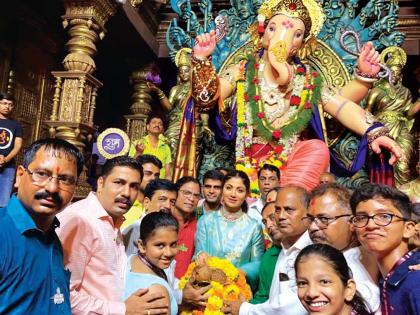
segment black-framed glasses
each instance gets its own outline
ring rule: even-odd
[[[310,216],[304,217],[301,219],[304,225],[308,228],[315,220],[316,225],[320,228],[326,228],[330,224],[336,220],[343,217],[349,217],[352,215],[348,214],[343,214],[345,215],[332,216],[334,217],[319,216],[313,217],[315,216]]]
[[[178,190],[182,192],[185,197],[191,197],[195,199],[200,199],[201,195],[198,193],[199,194],[194,194],[193,192],[186,190]]]
[[[352,225],[357,228],[362,228],[368,225],[370,219],[371,220],[372,219],[375,224],[379,226],[386,226],[392,223],[393,219],[396,218],[400,220],[401,221],[406,221],[408,220],[398,215],[387,213],[380,213],[371,216],[364,214],[359,214],[352,217],[350,221],[351,221]]]
[[[34,170],[32,171],[28,168],[24,168],[26,172],[30,175],[34,184],[41,187],[45,186],[53,179],[57,179],[58,185],[60,189],[64,188],[64,190],[73,188],[75,186],[77,179],[71,176],[63,175],[53,176],[50,171],[42,170]]]

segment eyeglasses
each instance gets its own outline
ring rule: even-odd
[[[195,199],[200,199],[201,195],[199,194],[195,194],[190,191],[186,190],[178,190],[181,191],[183,193],[184,197],[188,197],[187,198],[191,197]]]
[[[379,226],[387,226],[392,223],[394,217],[397,218],[402,221],[407,221],[406,219],[400,216],[394,214],[386,213],[381,213],[371,216],[363,214],[356,215],[351,218],[351,222],[354,227],[358,228],[362,228],[368,225],[370,219],[372,219],[375,224]]]
[[[318,216],[317,217],[311,216],[305,217],[301,219],[303,223],[307,228],[315,221],[316,225],[320,228],[326,228],[330,224],[336,220],[343,217],[347,217],[351,216],[350,214],[346,214],[344,215],[340,215],[332,217]]]
[[[76,185],[76,180],[75,178],[71,176],[63,175],[53,176],[50,172],[43,170],[36,170],[32,171],[27,168],[24,168],[26,172],[30,175],[34,184],[41,187],[46,186],[53,178],[57,179],[58,184],[60,188],[61,189],[65,189],[63,190],[74,188],[72,187]]]

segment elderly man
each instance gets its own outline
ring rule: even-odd
[[[55,231],[60,224],[56,216],[70,201],[74,193],[78,176],[82,170],[83,164],[83,158],[78,149],[68,142],[58,139],[46,139],[33,142],[25,152],[23,165],[18,166],[16,182],[18,188],[17,195],[12,196],[6,208],[0,209],[0,237],[1,241],[0,260],[0,314],[70,314],[69,271],[64,269],[62,247]]]
[[[296,292],[296,288],[294,264],[296,257],[303,248],[312,243],[301,219],[306,216],[310,198],[309,193],[303,188],[296,186],[285,186],[278,191],[275,207],[275,214],[276,220],[279,230],[282,234],[282,249],[276,262],[274,274],[279,276],[273,277],[268,300],[263,303],[254,305],[243,301],[242,299],[236,302],[228,303],[224,310],[225,314],[254,315],[288,314],[299,315],[303,315],[307,314],[299,300]]]
[[[303,218],[303,222],[308,228],[310,238],[315,243],[322,243],[330,245],[343,252],[357,285],[357,289],[368,304],[371,310],[376,313],[380,313],[380,305],[379,288],[372,279],[363,263],[371,263],[366,267],[372,267],[372,261],[358,246],[358,242],[356,236],[351,229],[350,220],[352,213],[350,206],[350,194],[343,186],[333,183],[319,185],[313,192],[307,216]],[[374,267],[375,273],[374,279],[376,279],[377,269]]]

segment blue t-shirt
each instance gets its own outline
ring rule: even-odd
[[[54,219],[54,224],[46,234],[37,228],[35,223],[22,204],[14,194],[5,208],[0,208],[0,310],[0,314],[47,314],[51,315],[58,314],[71,314],[69,286],[70,272],[64,269],[62,246],[54,230],[59,224],[58,220]]]
[[[140,289],[145,289],[155,284],[164,286],[168,292],[170,300],[170,311],[171,315],[178,315],[178,305],[174,296],[173,290],[165,280],[158,276],[150,274],[133,272],[131,269],[131,261],[134,255],[128,257],[127,263],[125,281],[125,286],[124,295],[123,299],[125,300],[131,295]]]
[[[381,302],[388,310],[388,315],[420,315],[420,271],[410,271],[407,267],[420,264],[420,252],[414,251],[411,256],[396,268],[389,279],[387,280],[385,290],[383,287],[383,280],[380,281],[381,298]],[[386,295],[387,302],[385,306],[384,299]]]

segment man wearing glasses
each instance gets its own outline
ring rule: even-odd
[[[311,239],[316,244],[321,243],[330,245],[343,252],[357,285],[357,289],[368,304],[372,312],[380,314],[380,305],[379,288],[375,283],[377,279],[377,268],[373,264],[373,281],[363,263],[368,263],[373,260],[366,259],[366,256],[360,248],[356,236],[351,229],[350,220],[352,216],[352,212],[350,206],[350,197],[351,195],[347,189],[335,183],[328,183],[318,186],[312,193],[311,200],[307,215],[301,220],[307,228]]]
[[[179,179],[176,183],[178,193],[175,205],[172,209],[172,214],[177,220],[179,224],[178,242],[179,246],[179,252],[175,258],[176,262],[175,275],[179,280],[184,275],[187,270],[195,251],[194,241],[195,237],[197,222],[194,213],[200,198],[200,184],[198,180],[192,177],[186,176]]]
[[[382,185],[368,184],[356,190],[350,200],[351,208],[354,215],[351,220],[354,229],[359,240],[363,247],[375,256],[382,277],[380,284],[382,314],[387,315],[407,314],[405,315],[420,314],[420,271],[413,271],[410,265],[420,264],[420,252],[408,250],[408,240],[415,232],[415,224],[412,220],[412,206],[408,197],[403,193],[394,188]]]
[[[75,191],[77,179],[83,168],[83,158],[78,149],[68,142],[58,139],[43,139],[35,142],[29,146],[25,153],[23,165],[18,166],[16,182],[17,186],[17,195],[13,195],[6,207],[0,209],[0,314],[70,314],[69,271],[64,269],[63,260],[63,251],[55,230],[60,224],[56,216],[71,200]]]
[[[21,124],[14,120],[10,119],[10,115],[13,108],[13,104],[14,100],[12,96],[6,93],[0,93],[0,188],[0,207],[5,207],[9,201],[12,190],[15,177],[15,157],[19,152],[22,146],[22,128]]]

